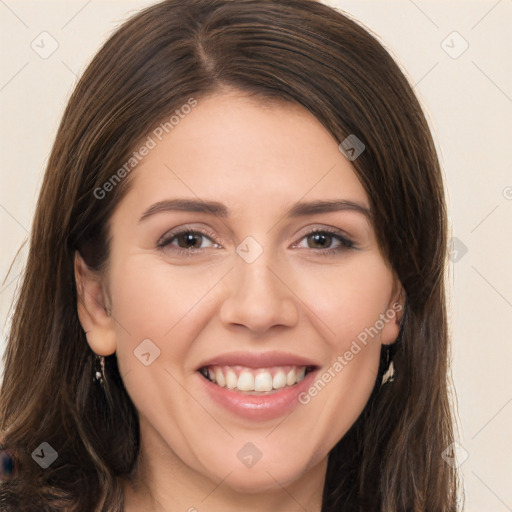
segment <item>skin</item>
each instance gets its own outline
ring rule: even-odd
[[[388,322],[307,405],[299,405],[289,416],[265,421],[251,421],[237,416],[208,399],[199,387],[198,364],[219,354],[237,350],[257,352],[279,350],[304,356],[316,361],[324,373],[361,333],[395,305],[401,289],[379,249],[372,225],[362,212],[347,210],[290,218],[283,215],[297,201],[341,199],[356,202],[369,209],[369,200],[348,159],[338,150],[338,143],[313,115],[299,105],[278,103],[264,105],[242,93],[230,89],[205,98],[142,160],[131,176],[131,188],[111,218],[112,244],[108,270],[103,276],[90,271],[77,253],[75,271],[79,293],[79,316],[92,351],[105,356],[116,352],[123,381],[140,417],[141,452],[134,480],[125,484],[126,510],[179,511],[320,511],[328,453],[356,420],[368,399],[375,382],[381,345],[395,342],[399,328],[397,319]],[[138,220],[153,203],[174,198],[217,200],[227,206],[232,214],[225,219],[206,213],[166,211]],[[196,229],[207,229],[215,235],[198,236],[189,257],[177,251],[186,251],[186,240],[174,238],[166,248],[158,248],[158,240],[172,229],[185,226]],[[249,265],[234,250],[249,235],[263,247],[263,253]],[[133,355],[137,346],[148,337],[160,350],[160,356],[148,367]],[[308,228],[337,228],[355,244],[355,248],[344,247],[336,237],[317,240],[308,234]],[[236,454],[248,441],[257,446],[263,456],[253,467],[244,467]],[[321,252],[341,245],[341,251],[327,255]]]

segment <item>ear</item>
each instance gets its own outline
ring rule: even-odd
[[[74,261],[74,269],[77,292],[77,307],[79,319],[83,329],[85,331],[88,343],[93,351],[99,355],[107,356],[113,354],[117,347],[114,325],[114,321],[110,313],[110,306],[108,297],[102,286],[102,280],[97,272],[90,269],[85,262],[78,251],[76,251]]]
[[[381,332],[381,343],[385,345],[390,345],[394,343],[398,337],[405,306],[405,292],[400,282],[396,279],[393,289],[390,300],[384,315],[381,315],[385,325]]]

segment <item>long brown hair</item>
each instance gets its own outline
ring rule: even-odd
[[[239,89],[260,99],[299,103],[311,112],[339,143],[352,134],[365,143],[365,150],[352,164],[369,197],[380,247],[402,284],[407,299],[399,339],[383,353],[374,391],[357,422],[329,453],[322,511],[456,511],[457,473],[440,455],[453,442],[453,420],[448,391],[449,351],[444,286],[446,254],[446,214],[441,172],[428,125],[410,85],[385,49],[366,30],[339,11],[311,0],[168,0],[145,9],[122,25],[107,41],[83,74],[65,110],[45,173],[30,238],[30,249],[4,356],[5,367],[0,399],[0,444],[16,458],[14,476],[0,485],[1,510],[123,511],[121,479],[131,473],[139,450],[138,415],[123,385],[114,355],[106,357],[106,389],[93,382],[94,358],[78,319],[73,263],[77,249],[91,268],[102,269],[109,264],[109,218],[131,183],[129,174],[106,194],[98,194],[149,132],[192,98],[197,101],[225,87]],[[59,453],[52,466],[42,469],[30,456],[44,441]],[[395,377],[381,386],[381,378],[392,360]]]

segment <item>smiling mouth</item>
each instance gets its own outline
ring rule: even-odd
[[[261,368],[257,369],[240,366],[204,366],[198,370],[202,377],[214,384],[220,387],[249,394],[268,394],[292,387],[301,382],[307,374],[315,370],[315,366],[280,366],[268,368]]]

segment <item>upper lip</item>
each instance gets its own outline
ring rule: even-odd
[[[242,366],[255,369],[279,366],[311,366],[318,367],[319,365],[314,361],[298,355],[289,353],[275,351],[261,352],[246,352],[238,351],[218,355],[210,359],[204,361],[198,366],[197,370],[204,367],[211,366]]]

